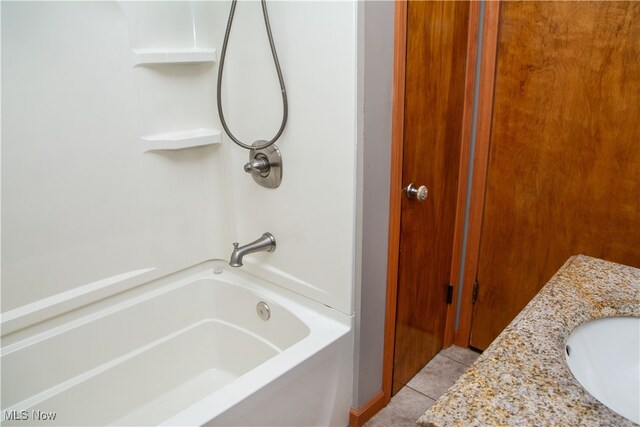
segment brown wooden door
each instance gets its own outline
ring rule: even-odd
[[[411,182],[429,187],[429,197],[423,202],[402,197],[401,208],[399,268],[393,382],[394,394],[426,364],[442,348],[447,306],[446,299],[451,264],[461,138],[461,128],[469,3],[455,2],[408,2],[404,135],[402,175],[404,187]]]
[[[492,126],[485,202],[477,277],[478,296],[473,313],[471,345],[484,350],[571,255],[580,253],[640,267],[640,2],[506,2],[501,4]]]

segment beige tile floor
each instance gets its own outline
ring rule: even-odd
[[[415,427],[416,420],[447,390],[479,355],[478,352],[453,346],[441,351],[398,392],[387,406],[366,423],[364,427]]]

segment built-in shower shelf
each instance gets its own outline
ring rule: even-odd
[[[201,128],[178,132],[150,135],[141,137],[143,152],[159,150],[175,150],[187,148],[219,144],[221,141],[221,132],[216,129],[211,129]]]
[[[212,63],[216,61],[216,49],[132,49],[133,59],[134,65],[149,64],[187,64]]]

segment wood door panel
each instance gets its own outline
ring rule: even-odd
[[[402,169],[403,185],[413,182],[417,185],[426,185],[429,189],[429,197],[424,203],[402,197],[401,207],[400,244],[393,384],[394,394],[442,348],[446,316],[446,294],[451,266],[459,166],[461,129],[464,95],[466,49],[469,2],[408,2],[407,47],[403,163]]]
[[[484,350],[571,255],[580,253],[640,267],[640,2],[504,2],[501,9],[490,153],[478,269],[479,295],[474,307],[471,345]]]

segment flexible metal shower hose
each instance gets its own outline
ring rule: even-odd
[[[221,96],[222,79],[228,41],[237,3],[237,0],[232,0],[231,7],[225,33],[220,62],[217,83],[217,101],[219,116],[223,127],[228,136],[238,145],[246,149],[261,149],[269,146],[276,142],[283,132],[288,118],[288,105],[285,85],[272,35],[266,4],[266,0],[261,0],[264,20],[272,55],[277,73],[282,94],[283,110],[282,122],[278,131],[274,137],[264,144],[257,146],[253,146],[242,142],[233,135],[228,126],[224,117]]]

